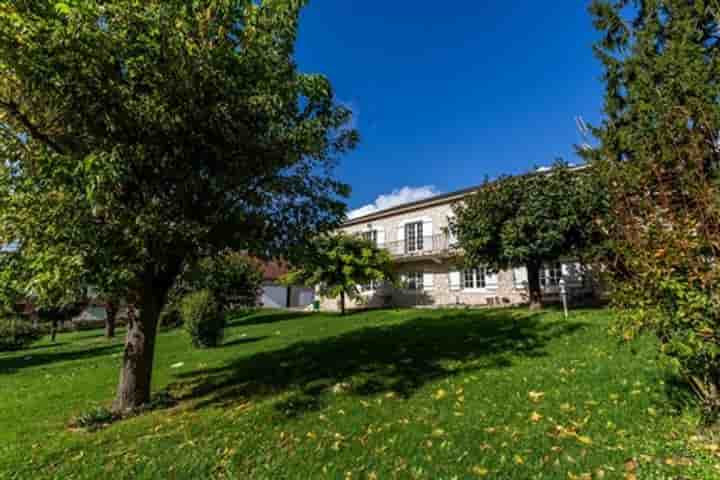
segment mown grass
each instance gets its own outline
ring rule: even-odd
[[[522,309],[475,311],[380,311],[347,315],[264,312],[232,319],[224,347],[208,350],[193,350],[182,330],[161,333],[156,361],[155,390],[166,389],[180,402],[173,408],[149,412],[91,433],[68,428],[71,418],[111,401],[117,379],[122,341],[106,341],[99,332],[62,334],[56,346],[44,340],[29,350],[0,356],[0,478],[130,478],[355,479],[416,478],[436,479],[473,478],[523,479],[622,478],[719,478],[713,438],[698,435],[698,418],[685,390],[657,360],[655,340],[648,338],[629,349],[607,335],[610,312],[600,310],[578,311],[567,321],[557,312],[534,314]]]

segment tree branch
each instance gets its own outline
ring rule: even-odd
[[[8,114],[25,127],[32,137],[43,143],[59,154],[64,154],[64,151],[60,145],[53,140],[47,135],[41,132],[38,127],[33,124],[28,117],[19,110],[19,106],[13,102],[0,102],[0,108],[4,109]]]

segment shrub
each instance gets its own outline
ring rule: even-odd
[[[19,318],[13,317],[0,319],[0,351],[8,351],[19,350],[25,348],[42,337],[42,332],[26,320]]]
[[[205,289],[211,291],[222,309],[226,310],[239,307],[255,307],[262,285],[263,275],[257,262],[238,252],[229,251],[216,256],[202,258],[193,268],[185,272],[176,289],[180,296],[188,293]]]
[[[220,344],[223,338],[225,323],[225,319],[221,308],[211,291],[206,289],[191,293],[185,296],[182,301],[180,311],[184,325],[192,340],[193,345],[197,347],[214,347]]]

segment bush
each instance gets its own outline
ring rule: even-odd
[[[239,307],[255,307],[262,287],[263,275],[257,262],[240,253],[230,251],[216,256],[203,258],[192,268],[185,272],[177,288],[177,292],[181,296],[193,291],[206,290],[211,291],[222,309],[226,310]]]
[[[207,290],[201,290],[189,294],[184,297],[182,301],[180,310],[182,319],[186,330],[189,334],[192,340],[193,345],[200,348],[205,347],[214,347],[220,344],[223,337],[225,325],[225,320],[222,309],[211,291]]]
[[[26,320],[19,318],[5,318],[0,320],[0,351],[9,351],[20,350],[28,346],[42,337],[42,332]]]

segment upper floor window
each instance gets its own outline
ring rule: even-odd
[[[424,290],[424,274],[421,272],[410,272],[404,275],[405,279],[404,285],[406,289],[413,290]]]
[[[372,230],[370,231],[362,232],[361,234],[361,238],[370,242],[375,245],[377,245],[378,241],[378,231],[376,230]]]
[[[414,223],[410,223],[405,225],[405,246],[407,252],[412,252],[416,251],[423,250],[423,222],[416,222]]]
[[[474,269],[465,270],[463,273],[463,285],[464,289],[471,290],[483,289],[487,286],[486,275],[486,268],[472,268]]]
[[[558,286],[562,277],[562,264],[559,262],[554,262],[547,265],[541,270],[540,275],[540,283],[542,287],[554,287]]]

